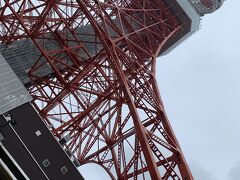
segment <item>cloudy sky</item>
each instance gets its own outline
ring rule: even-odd
[[[236,0],[229,0],[224,3],[222,8],[213,14],[207,15],[203,18],[202,27],[200,31],[194,35],[171,53],[165,57],[159,58],[158,67],[158,81],[167,112],[184,152],[186,158],[196,180],[240,180],[240,101],[240,59],[239,55],[240,49],[240,37],[239,33],[240,26],[239,13],[240,1]]]
[[[240,86],[240,57],[238,56],[239,50],[240,36],[238,33],[240,29],[239,11],[240,1],[236,0],[229,0],[224,3],[222,8],[213,14],[204,16],[201,30],[195,34],[172,52],[166,56],[159,58],[157,75],[161,93],[163,98],[166,110],[174,130],[179,140],[190,167],[196,180],[240,180]],[[87,165],[80,169],[86,179],[103,180],[108,180],[108,177],[99,167],[91,165]]]

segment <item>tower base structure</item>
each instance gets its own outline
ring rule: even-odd
[[[27,0],[23,2],[19,1],[4,0],[1,8],[4,19],[3,26],[4,32],[1,40],[3,44],[0,48],[1,53],[11,66],[33,97],[32,103],[56,138],[72,158],[80,165],[88,163],[94,163],[99,165],[107,172],[111,179],[157,179],[192,180],[193,178],[165,112],[156,81],[156,57],[166,54],[199,29],[200,17],[205,13],[212,12],[221,6],[222,1],[209,0],[205,1],[175,0],[135,0],[101,1],[97,0],[53,1],[37,1]],[[20,66],[15,64],[21,56]]]

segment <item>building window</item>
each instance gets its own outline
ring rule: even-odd
[[[62,174],[66,174],[68,171],[67,167],[65,166],[64,165],[61,169]]]
[[[34,133],[38,136],[42,135],[41,134],[40,130],[38,130]]]
[[[48,159],[45,159],[42,163],[44,167],[46,167],[50,165],[50,163]]]

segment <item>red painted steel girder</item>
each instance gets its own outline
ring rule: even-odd
[[[177,18],[177,12],[171,12],[169,6],[162,0],[85,0],[69,1],[41,0],[37,1],[29,0],[6,0],[1,2],[1,13],[0,19],[2,28],[1,42],[6,44],[25,38],[30,38],[40,52],[40,56],[36,57],[35,64],[28,73],[32,83],[29,90],[34,99],[33,103],[56,137],[61,141],[65,139],[64,149],[72,153],[72,158],[78,160],[81,165],[88,163],[95,163],[101,166],[109,175],[113,179],[166,179],[184,179],[189,180],[193,179],[180,147],[167,118],[160,96],[155,77],[156,59],[163,46],[180,31],[183,25]],[[52,73],[48,76],[41,76],[41,71],[44,65],[50,67]],[[45,49],[46,44],[53,44],[54,49]]]

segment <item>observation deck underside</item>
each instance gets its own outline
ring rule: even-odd
[[[41,56],[41,52],[30,38],[26,38],[15,41],[9,44],[4,43],[4,40],[0,46],[0,52],[13,69],[14,71],[22,82],[24,84],[28,86],[31,84],[28,73],[33,66],[36,62],[37,58]],[[179,24],[181,24],[181,28],[177,31],[165,42],[159,53],[159,57],[162,54],[166,54],[182,42],[189,36],[193,33],[198,30],[200,18],[195,14],[193,9],[189,4],[188,0],[181,1],[180,3],[175,0],[169,0],[165,2],[169,8],[167,9],[171,12],[177,12],[175,15],[177,19]],[[73,30],[78,39],[83,43],[88,55],[83,51],[79,51],[78,54],[82,59],[83,61],[96,56],[103,48],[92,26],[88,24],[77,28]],[[56,38],[56,34],[46,33],[41,35],[43,40],[38,40],[38,44],[39,42],[46,51],[53,51],[59,49],[59,42],[56,42],[54,38]],[[49,64],[44,63],[45,60],[42,60],[42,67],[38,71],[38,76],[42,77],[47,76],[53,77],[54,75]],[[57,33],[63,37],[65,36],[70,38],[72,35],[69,30],[62,30]],[[70,41],[69,41],[67,46],[69,49],[73,48],[77,45]],[[119,19],[114,19],[115,25],[120,27]],[[115,33],[112,29],[110,33],[112,37],[116,36],[116,31]],[[126,26],[122,27],[127,35],[129,33]],[[72,63],[65,59],[62,59],[62,63]],[[64,66],[60,65],[58,67],[64,70]],[[1,39],[9,39],[1,36]],[[131,23],[134,23],[134,20],[131,20]],[[100,25],[103,23],[99,23]]]

